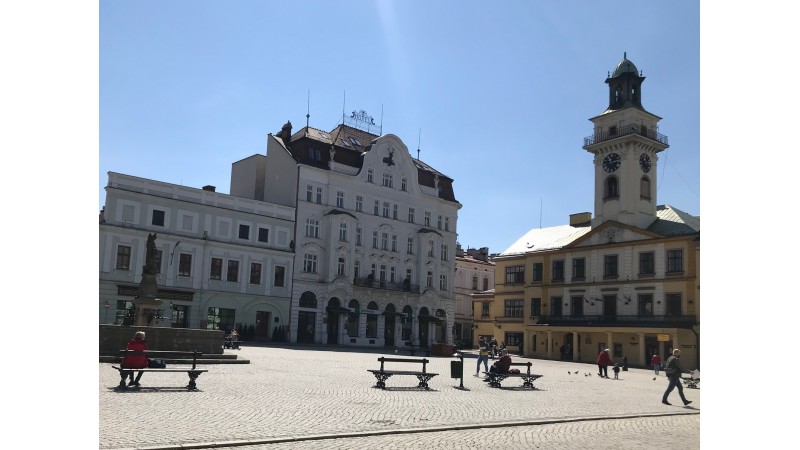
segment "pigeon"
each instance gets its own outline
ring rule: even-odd
[[[585,373],[584,376],[587,377],[588,377],[588,374]]]
[[[568,374],[571,374],[570,370],[569,372],[568,370]]]
[[[656,380],[658,378],[654,377],[653,380]]]

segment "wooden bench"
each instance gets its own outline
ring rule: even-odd
[[[121,380],[118,388],[122,389],[126,389],[125,379],[134,372],[144,372],[167,373],[186,372],[189,377],[189,383],[186,388],[191,391],[196,390],[196,380],[201,373],[209,371],[206,369],[196,369],[197,357],[202,357],[202,352],[193,351],[192,354],[192,368],[179,368],[175,367],[171,368],[130,368],[122,367],[122,363],[118,366],[112,366],[112,368],[118,370],[120,374]],[[165,352],[141,350],[121,350],[120,353],[123,357],[134,355],[157,355],[171,352]]]
[[[535,390],[538,389],[533,386],[533,382],[537,379],[542,377],[544,375],[531,374],[530,371],[532,364],[531,362],[519,363],[515,363],[511,362],[510,367],[519,366],[526,366],[526,372],[514,373],[502,373],[484,372],[489,379],[489,385],[492,387],[500,388],[503,380],[507,378],[522,378],[523,382],[523,387],[528,387]]]
[[[426,372],[426,366],[429,361],[428,359],[394,358],[381,357],[377,359],[381,363],[380,370],[368,370],[376,377],[377,381],[376,387],[386,389],[385,381],[390,377],[394,375],[407,375],[416,376],[419,381],[418,387],[429,389],[428,380],[439,374]],[[385,370],[383,365],[387,362],[398,363],[422,363],[422,371],[394,370]]]

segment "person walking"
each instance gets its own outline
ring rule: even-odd
[[[659,355],[656,354],[652,356],[651,361],[651,365],[654,371],[656,376],[658,377],[661,366],[661,359]]]
[[[598,375],[603,378],[608,378],[608,366],[613,364],[609,354],[610,350],[607,348],[600,352],[597,359],[597,363],[599,370]]]
[[[480,337],[478,347],[479,345],[477,364],[475,377],[480,377],[480,367],[482,361],[484,365],[484,371],[487,372],[489,371],[488,366],[488,351],[487,344],[483,337]]]
[[[681,374],[687,371],[682,366],[679,359],[681,354],[680,349],[674,349],[671,356],[667,359],[665,366],[665,373],[669,380],[668,386],[662,397],[662,404],[671,405],[668,401],[668,396],[676,386],[677,386],[679,395],[683,402],[684,406],[688,406],[692,401],[686,399],[683,392],[683,388],[681,382]]]

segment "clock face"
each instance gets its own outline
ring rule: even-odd
[[[646,154],[642,153],[639,160],[640,166],[643,172],[648,173],[650,173],[649,172],[651,168],[651,162],[650,157]]]
[[[620,167],[621,161],[620,156],[616,153],[610,153],[604,158],[603,163],[603,168],[607,173],[611,173],[615,171]]]

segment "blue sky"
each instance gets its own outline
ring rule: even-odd
[[[99,205],[104,204],[108,170],[197,188],[210,183],[220,192],[229,192],[231,163],[265,151],[266,136],[290,120],[296,130],[303,126],[310,102],[310,126],[330,131],[341,119],[342,111],[364,110],[383,123],[383,132],[399,135],[414,156],[419,146],[421,159],[455,180],[455,196],[463,206],[459,213],[458,238],[463,247],[489,247],[491,252],[502,252],[531,228],[566,224],[569,214],[593,210],[593,157],[582,148],[583,138],[593,133],[589,120],[607,107],[606,77],[626,53],[644,74],[643,106],[661,118],[660,131],[669,137],[670,148],[660,156],[658,200],[693,214],[700,214],[699,129],[700,84],[699,5],[693,2],[587,2],[510,1],[497,3],[471,1],[225,2],[195,1],[101,1],[99,12]]]

